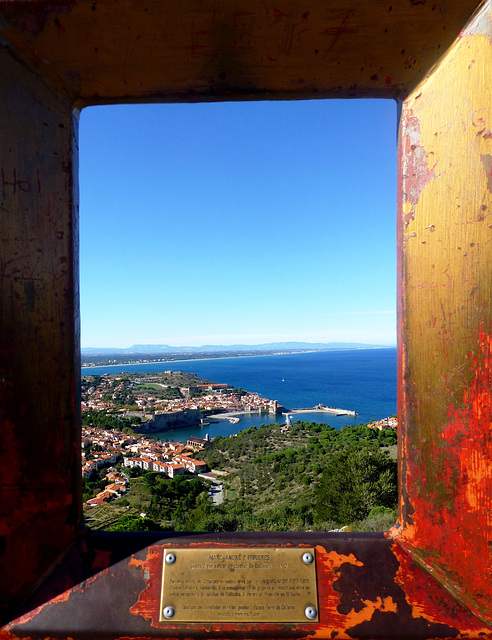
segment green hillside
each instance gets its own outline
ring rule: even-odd
[[[105,506],[100,514],[100,527],[118,529],[158,528],[185,531],[208,531],[329,530],[348,526],[350,530],[373,531],[388,529],[396,520],[397,490],[396,432],[391,430],[380,431],[363,425],[344,427],[339,431],[324,424],[297,422],[291,425],[280,424],[255,426],[228,438],[215,437],[210,449],[196,455],[206,461],[210,469],[224,472],[222,505],[211,505],[207,492],[209,488],[205,482],[193,476],[176,477],[172,480],[158,473],[143,473],[140,478],[133,480],[130,495]],[[141,503],[134,498],[137,480]],[[126,507],[126,513],[118,520],[122,514],[121,499]],[[143,511],[146,520],[139,520]],[[98,527],[94,518],[91,525]]]

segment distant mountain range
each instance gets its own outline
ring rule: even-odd
[[[275,351],[324,350],[353,349],[368,349],[386,347],[389,345],[375,345],[360,343],[345,343],[339,342],[319,343],[297,342],[274,342],[254,345],[203,345],[198,347],[188,346],[172,346],[163,344],[151,345],[134,345],[128,348],[82,348],[82,354],[86,356],[109,355],[181,354],[188,354],[227,352],[258,352]]]

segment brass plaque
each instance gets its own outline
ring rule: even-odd
[[[313,548],[275,548],[189,549],[169,548],[164,551],[160,615],[160,622],[267,622],[298,623],[315,622],[319,621],[318,612],[315,553]]]

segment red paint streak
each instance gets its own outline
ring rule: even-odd
[[[325,50],[325,56],[331,52],[331,51],[336,45],[341,36],[345,33],[354,33],[357,31],[355,29],[346,27],[348,23],[355,14],[356,13],[355,9],[351,9],[344,16],[339,27],[329,28],[320,33],[324,35],[332,36],[332,41],[329,46]]]
[[[244,19],[245,18],[250,18],[254,15],[252,12],[240,11],[235,11],[233,15],[234,28],[238,26],[238,19],[240,18]]]
[[[392,76],[390,75],[388,75],[385,80],[385,82],[387,85],[391,85],[392,81]]]
[[[275,8],[274,7],[273,12],[274,17],[278,18],[286,16],[286,13],[279,9],[279,8]]]
[[[475,350],[468,353],[466,368],[471,381],[462,391],[462,401],[459,405],[449,404],[447,422],[434,439],[432,475],[419,464],[419,452],[414,451],[407,445],[407,470],[406,484],[411,503],[415,511],[415,523],[407,526],[402,535],[402,542],[410,544],[425,564],[429,566],[444,584],[449,584],[472,611],[492,621],[492,558],[490,544],[492,536],[492,337],[479,328]]]
[[[403,190],[402,195],[403,203],[411,203],[411,210],[404,217],[404,222],[407,223],[414,218],[415,208],[425,187],[435,176],[434,170],[437,163],[430,167],[428,161],[429,156],[420,142],[420,122],[418,117],[414,115],[412,110],[408,110],[402,114],[402,132],[401,155],[403,179]]]
[[[300,39],[300,35],[305,32],[309,32],[313,29],[309,28],[305,28],[296,32],[295,35],[297,39]]]

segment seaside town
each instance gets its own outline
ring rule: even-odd
[[[126,474],[117,472],[113,467],[118,461],[122,461],[125,468],[138,467],[143,470],[163,473],[171,478],[186,472],[196,474],[205,479],[212,480],[217,479],[217,474],[206,473],[206,463],[193,457],[194,453],[210,446],[210,439],[190,438],[186,443],[162,442],[136,435],[131,436],[115,429],[103,429],[85,426],[82,430],[82,476],[88,478],[104,467],[110,467],[106,477],[108,483],[103,490],[83,505],[87,507],[98,507],[123,495],[128,491],[129,483]],[[91,451],[90,455],[85,454],[87,449]]]
[[[146,472],[151,471],[164,474],[170,478],[189,473],[213,482],[221,472],[207,470],[207,464],[199,459],[199,452],[212,445],[208,435],[204,438],[190,437],[186,443],[157,440],[147,436],[147,432],[161,430],[160,416],[165,416],[163,423],[169,428],[183,422],[206,420],[203,416],[222,417],[226,414],[231,421],[235,419],[231,414],[244,412],[253,413],[282,413],[285,409],[276,402],[262,398],[256,394],[241,390],[234,390],[229,385],[202,381],[192,374],[186,374],[191,385],[177,388],[155,380],[162,379],[162,373],[151,376],[135,376],[131,379],[125,376],[92,376],[84,378],[82,389],[82,413],[84,426],[82,432],[82,475],[87,479],[104,468],[109,468],[104,489],[84,504],[87,508],[101,506],[123,495],[128,491],[129,483],[127,475],[124,471],[118,472],[114,467],[119,461],[126,470],[137,467]],[[133,429],[101,428],[91,424],[91,417],[102,412],[110,414],[118,419],[133,419],[144,434],[135,433]],[[381,430],[397,429],[397,419],[392,417],[368,424],[370,428]],[[160,385],[162,390],[171,389],[179,392],[180,398],[163,399],[154,389]],[[177,376],[177,372],[164,372],[168,383],[170,377]]]
[[[82,435],[82,475],[87,479],[104,467],[111,467],[121,460],[126,468],[138,467],[144,471],[152,471],[164,474],[171,478],[188,472],[213,482],[218,474],[206,473],[206,463],[195,458],[193,454],[211,445],[209,439],[191,438],[185,443],[177,442],[163,442],[134,433],[130,435],[117,429],[101,429],[91,424],[91,417],[96,413],[104,412],[133,423],[133,428],[145,435],[178,427],[208,424],[208,416],[238,422],[237,413],[277,414],[285,410],[279,403],[262,398],[257,394],[234,389],[225,383],[215,383],[201,379],[193,374],[166,371],[158,374],[86,376],[82,381],[82,417],[84,425]],[[85,503],[84,507],[96,507],[122,496],[128,489],[128,479],[111,468],[106,477],[109,482],[102,491]]]
[[[147,433],[172,428],[205,424],[208,416],[222,419],[235,417],[228,415],[237,413],[280,414],[286,411],[284,407],[276,401],[263,398],[257,394],[238,389],[234,389],[226,383],[216,383],[203,380],[192,374],[185,374],[181,372],[166,371],[158,374],[89,376],[82,379],[82,411],[116,411],[125,417],[139,418],[142,425],[139,431]],[[178,384],[184,381],[188,384]]]

